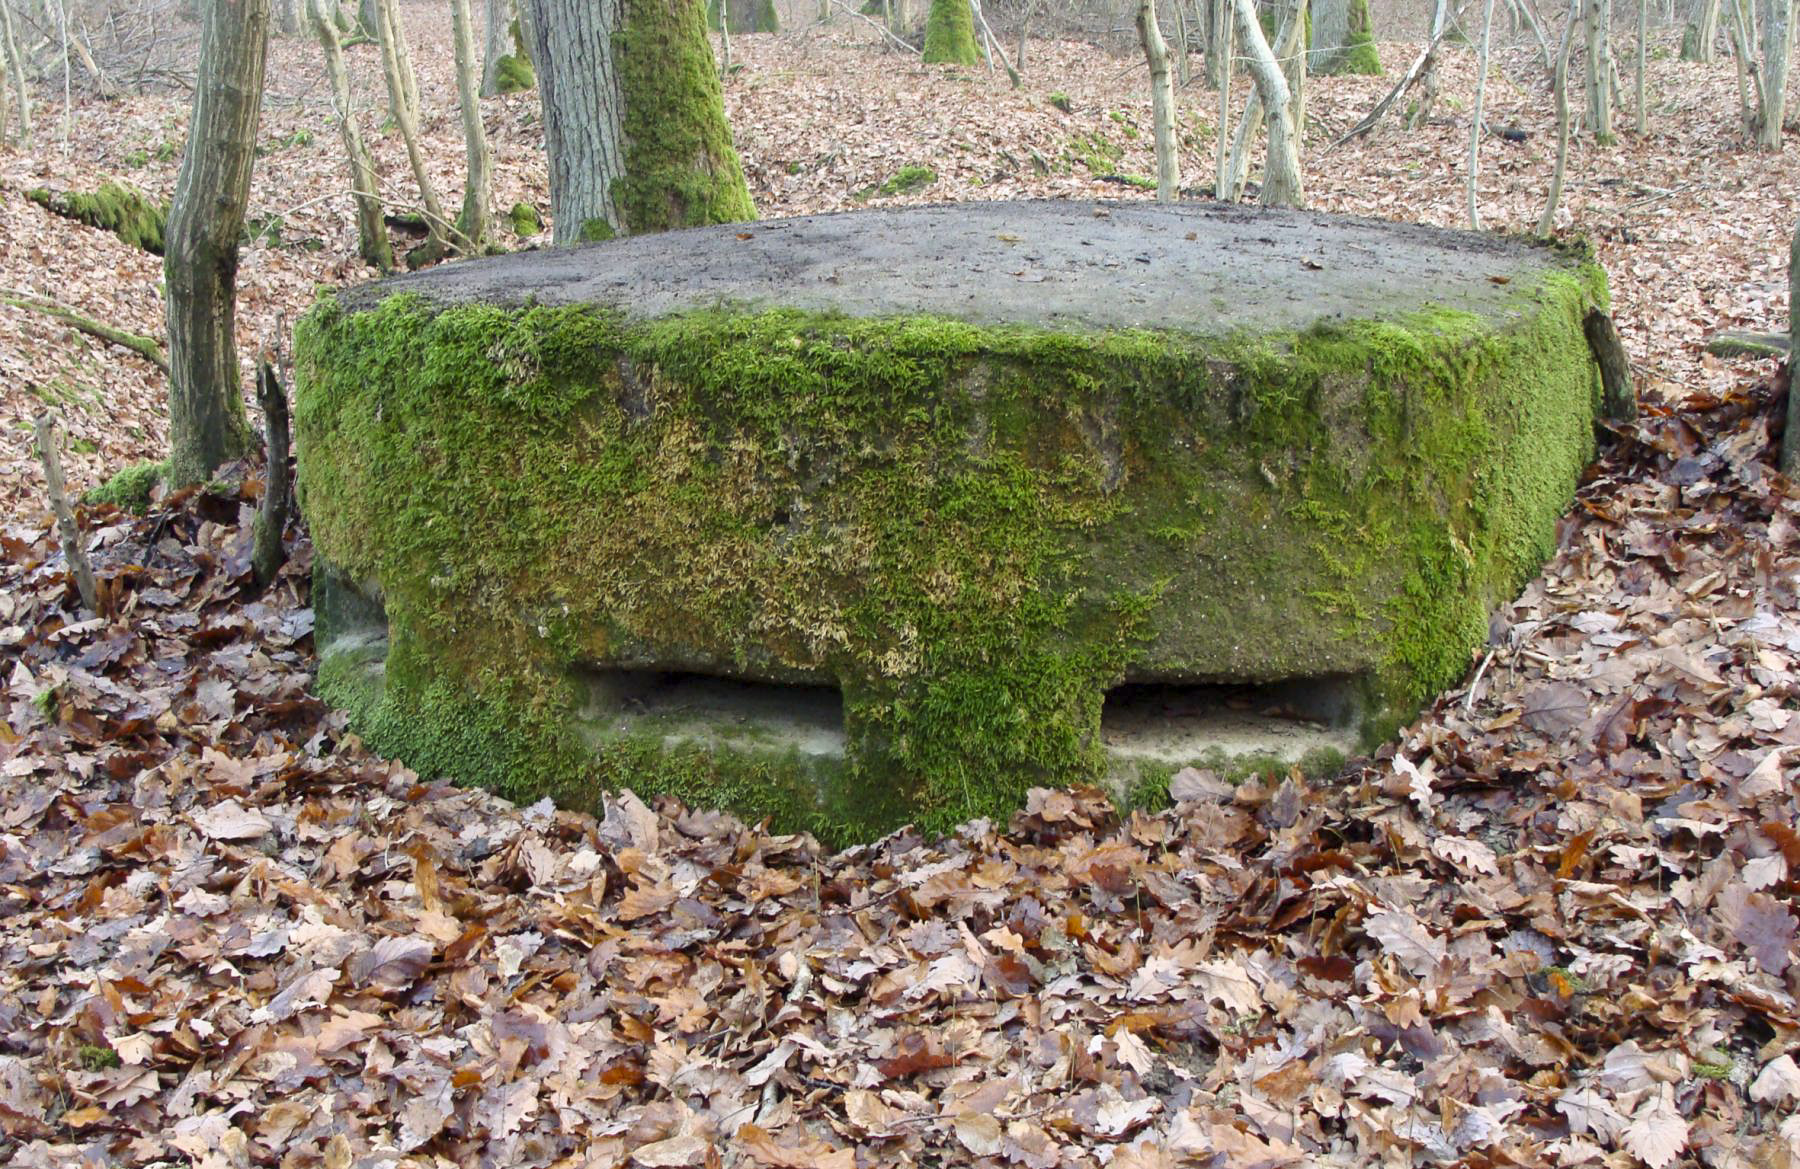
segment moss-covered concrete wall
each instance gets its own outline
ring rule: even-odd
[[[607,305],[448,304],[400,293],[349,308],[328,296],[303,322],[296,337],[300,490],[322,564],[320,688],[372,742],[421,768],[580,805],[605,785],[670,792],[846,842],[916,819],[935,829],[1013,808],[1029,785],[1096,780],[1107,767],[1098,731],[1104,692],[1125,679],[1265,680],[1348,675],[1362,679],[1364,740],[1374,743],[1465,670],[1492,608],[1539,569],[1590,449],[1597,383],[1580,321],[1606,293],[1597,268],[1572,261],[1516,273],[1497,311],[1425,310],[1257,333],[1061,328],[759,307],[637,316]],[[657,734],[616,734],[584,717],[587,670],[613,662],[841,686],[848,751],[838,760],[670,745]],[[386,614],[358,612],[376,594]]]

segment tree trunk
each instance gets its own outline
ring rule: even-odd
[[[466,148],[467,176],[462,207],[456,225],[466,251],[477,255],[486,248],[490,231],[490,215],[492,155],[485,131],[477,92],[479,68],[475,52],[473,23],[468,0],[451,0],[454,52],[459,100]]]
[[[972,11],[969,0],[932,0],[927,22],[923,56],[923,62],[971,65],[978,63],[979,53],[976,45]]]
[[[0,45],[4,46],[8,69],[15,89],[17,100],[18,141],[23,145],[30,142],[32,131],[31,104],[21,56],[16,42],[12,15],[5,0],[0,0]],[[0,77],[0,85],[5,84],[5,79]]]
[[[390,109],[404,142],[427,224],[428,240],[408,255],[407,264],[415,267],[441,258],[447,249],[447,222],[432,179],[419,136],[416,82],[394,0],[376,0],[378,10],[376,14],[384,75],[390,99]]]
[[[243,406],[235,338],[235,284],[240,236],[246,211],[262,94],[271,0],[240,0],[204,6],[194,108],[167,225],[165,260],[169,341],[171,443],[170,482],[178,487],[205,480],[220,463],[245,453],[252,441]]]
[[[487,0],[484,17],[483,72],[479,94],[485,98],[499,94],[498,79],[502,59],[508,56],[512,43],[510,35],[511,17],[511,0]]]
[[[1175,202],[1179,195],[1179,164],[1175,131],[1174,96],[1168,49],[1157,22],[1154,0],[1140,0],[1137,15],[1137,25],[1149,66],[1153,112],[1155,154],[1157,162],[1157,198],[1159,202]]]
[[[1314,0],[1312,7],[1311,36],[1308,51],[1308,68],[1312,73],[1327,75],[1351,74],[1380,75],[1382,69],[1373,34],[1373,23],[1367,0]]]
[[[302,32],[302,5],[305,0],[273,0],[272,17],[272,28],[275,33],[284,36],[295,36]]]
[[[1215,59],[1219,65],[1217,87],[1219,98],[1219,114],[1215,147],[1216,161],[1214,192],[1215,199],[1234,202],[1237,196],[1231,189],[1227,132],[1230,128],[1231,74],[1230,62],[1235,49],[1234,40],[1235,23],[1232,18],[1232,0],[1213,0],[1213,36],[1209,43],[1207,60],[1209,80],[1212,76]]]
[[[1467,208],[1471,230],[1480,230],[1477,184],[1479,168],[1479,149],[1481,141],[1486,82],[1490,61],[1491,33],[1494,0],[1486,0],[1477,58],[1478,69],[1466,182]]]
[[[756,215],[731,138],[700,0],[530,0],[527,6],[536,29],[535,51],[550,172],[555,242],[559,245],[700,224],[744,221]]]
[[[777,32],[780,20],[773,0],[708,0],[707,13],[708,27],[716,31],[721,30],[721,10],[725,11],[730,34]]]
[[[1649,0],[1638,0],[1634,114],[1636,135],[1641,138],[1647,134],[1648,121],[1647,116],[1646,73],[1648,28],[1648,10]]]
[[[1210,88],[1228,90],[1236,71],[1232,59],[1235,48],[1235,23],[1232,13],[1232,0],[1213,0],[1209,18],[1210,26],[1206,52],[1206,83]]]
[[[1762,149],[1780,150],[1784,118],[1786,86],[1789,72],[1794,0],[1766,0],[1767,6],[1763,16],[1761,34],[1763,62],[1759,75],[1760,110],[1757,142]]]
[[[1574,30],[1578,22],[1581,0],[1571,0],[1569,16],[1558,53],[1553,81],[1553,91],[1557,128],[1557,153],[1545,209],[1538,222],[1537,235],[1547,238],[1552,232],[1566,172],[1570,131],[1570,113],[1568,99],[1568,72],[1574,41]]]
[[[1693,16],[1684,28],[1679,59],[1689,62],[1712,63],[1716,58],[1716,42],[1718,27],[1720,0],[1697,0]]]
[[[1611,82],[1612,64],[1610,38],[1611,0],[1587,0],[1585,13],[1587,42],[1586,69],[1587,121],[1596,142],[1603,145],[1610,145],[1614,140]]]
[[[1800,479],[1800,389],[1795,386],[1794,370],[1800,359],[1800,227],[1797,227],[1790,246],[1789,286],[1790,308],[1789,388],[1785,430],[1781,447],[1780,468],[1791,479]]]
[[[329,3],[324,0],[309,0],[308,14],[315,35],[320,41],[332,90],[332,98],[346,157],[351,169],[351,188],[355,202],[360,254],[365,261],[385,274],[394,268],[394,257],[383,219],[378,177],[355,115],[352,92],[345,65],[339,33]]]
[[[1252,0],[1234,0],[1241,34],[1251,55],[1251,67],[1265,111],[1268,140],[1261,200],[1264,205],[1304,207],[1303,179],[1289,88],[1280,63],[1265,37]]]
[[[1297,147],[1303,141],[1306,121],[1307,64],[1306,37],[1311,25],[1310,0],[1290,0],[1288,20],[1292,22],[1292,30],[1276,47],[1290,91],[1289,107],[1295,131]]]

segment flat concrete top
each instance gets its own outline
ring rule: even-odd
[[[1301,329],[1334,318],[1394,317],[1433,305],[1484,314],[1518,303],[1511,285],[1575,262],[1548,248],[1494,235],[1315,213],[1227,205],[1033,201],[976,203],[859,211],[702,228],[459,262],[346,290],[340,295],[347,308],[364,308],[391,294],[410,291],[442,304],[598,304],[642,318],[726,304],[885,316],[923,312],[978,323],[1100,328],[1145,327],[1213,335],[1237,330]]]

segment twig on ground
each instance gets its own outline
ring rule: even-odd
[[[54,412],[46,411],[35,419],[33,426],[40,459],[44,470],[48,497],[56,520],[59,538],[84,606],[98,616],[101,612],[97,583],[83,545],[79,528],[67,495],[66,482],[61,464],[57,432],[58,420]]]

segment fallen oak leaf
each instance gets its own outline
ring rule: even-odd
[[[1448,952],[1447,943],[1431,933],[1421,921],[1408,912],[1383,908],[1367,916],[1363,922],[1365,931],[1374,938],[1415,977],[1423,977],[1444,960]]]

